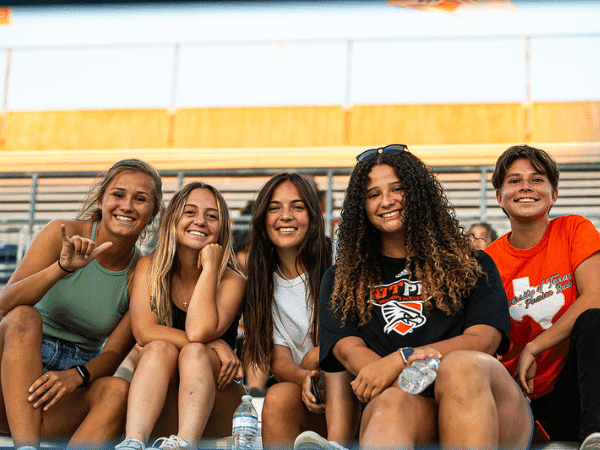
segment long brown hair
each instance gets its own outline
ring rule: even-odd
[[[306,179],[296,173],[282,173],[273,177],[263,186],[258,194],[253,210],[250,227],[248,262],[248,275],[245,308],[243,315],[245,336],[242,357],[246,364],[252,363],[267,369],[274,352],[272,308],[274,292],[273,274],[278,264],[278,257],[275,247],[268,236],[266,228],[266,214],[275,189],[283,182],[288,180],[293,182],[306,206],[309,216],[309,227],[296,259],[296,265],[306,268],[309,298],[307,307],[312,306],[312,312],[310,333],[313,344],[318,345],[319,328],[318,321],[318,301],[321,278],[332,262],[332,250],[330,242],[325,234],[324,221],[316,193]]]
[[[222,195],[212,186],[202,182],[192,182],[185,185],[175,192],[161,219],[158,240],[152,256],[150,283],[151,293],[150,303],[152,310],[156,312],[159,322],[164,325],[172,326],[172,311],[171,286],[173,273],[179,269],[179,265],[177,257],[177,225],[182,216],[188,195],[195,189],[205,189],[211,191],[216,199],[219,221],[219,232],[217,242],[224,249],[218,275],[219,283],[228,266],[242,275],[233,256],[229,213],[226,202]]]
[[[469,293],[474,287],[481,270],[468,237],[458,222],[439,182],[422,161],[407,151],[397,155],[383,153],[356,165],[351,175],[342,209],[339,227],[335,277],[332,297],[333,307],[342,313],[343,321],[348,317],[355,319],[362,325],[370,319],[374,292],[371,288],[381,283],[381,271],[378,260],[381,244],[380,234],[370,222],[365,211],[365,194],[370,172],[375,165],[386,164],[393,168],[400,181],[405,196],[404,217],[404,228],[406,251],[406,268],[422,283],[423,295],[427,308],[433,303],[440,309],[450,314],[461,307],[461,297]]]

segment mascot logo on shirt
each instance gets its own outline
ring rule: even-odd
[[[378,287],[375,292],[374,304],[380,307],[385,323],[384,331],[387,335],[393,331],[401,335],[405,335],[412,332],[414,328],[422,326],[426,323],[426,318],[423,312],[423,301],[421,291],[421,283],[408,280],[408,271],[404,271],[397,275],[398,280],[388,285],[383,285]]]

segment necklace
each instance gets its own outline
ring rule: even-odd
[[[284,275],[278,264],[276,270],[278,273],[278,275],[288,283],[290,288],[294,287],[294,280],[296,279],[291,279],[291,280]]]

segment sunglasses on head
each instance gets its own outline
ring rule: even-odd
[[[361,163],[366,161],[380,153],[382,153],[394,155],[398,155],[402,153],[407,150],[407,146],[402,144],[394,144],[381,148],[376,148],[367,150],[359,154],[356,158],[357,162]]]

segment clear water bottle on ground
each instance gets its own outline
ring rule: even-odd
[[[398,381],[400,388],[406,392],[413,394],[418,394],[422,392],[435,381],[435,380],[440,362],[437,358],[426,358],[424,359],[415,360],[411,365],[406,367],[400,374]]]
[[[255,450],[256,440],[258,432],[258,418],[257,413],[252,403],[252,396],[248,395],[244,395],[242,398],[242,402],[237,409],[233,417],[232,425],[233,445],[233,450]]]

